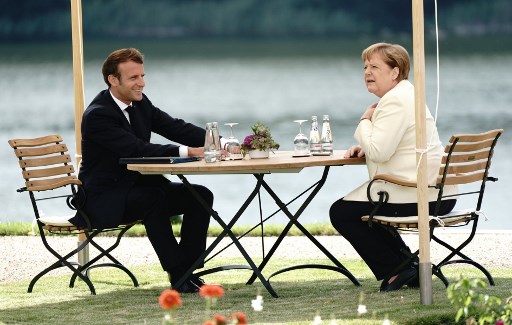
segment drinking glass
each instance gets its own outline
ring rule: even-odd
[[[225,158],[225,160],[239,160],[243,158],[243,156],[241,152],[241,147],[238,139],[234,137],[233,130],[233,126],[239,124],[237,123],[226,123],[224,124],[230,127],[230,136],[229,136],[225,145],[227,154]]]
[[[309,156],[310,153],[309,148],[309,141],[305,134],[303,134],[302,129],[302,123],[308,121],[306,120],[295,120],[294,122],[299,124],[299,133],[295,136],[294,141],[294,156]]]

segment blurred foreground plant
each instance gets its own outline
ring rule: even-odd
[[[512,325],[512,297],[507,298],[504,303],[500,298],[481,293],[478,291],[486,288],[485,282],[479,279],[469,279],[462,277],[459,281],[450,285],[447,289],[448,297],[450,301],[457,309],[455,320],[465,319],[467,325],[482,325],[486,324],[503,325]]]
[[[215,285],[203,285],[200,289],[199,294],[201,297],[206,299],[206,320],[202,325],[226,325],[230,324],[235,325],[244,325],[248,324],[247,316],[242,312],[234,312],[230,317],[230,322],[228,323],[227,317],[223,315],[215,314],[212,319],[208,319],[212,308],[215,304],[218,298],[224,297],[224,290],[221,286]],[[172,314],[173,310],[182,306],[181,294],[175,290],[164,290],[159,297],[159,303],[162,308],[169,312],[163,317],[163,324],[169,325],[172,324],[184,324],[184,322],[178,322],[176,318]]]

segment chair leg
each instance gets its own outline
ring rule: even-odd
[[[449,282],[442,272],[439,266],[435,264],[432,264],[432,274],[433,274],[442,281],[446,288],[447,286],[448,288]]]
[[[80,251],[87,245],[87,240],[78,247],[67,254],[63,256],[61,255],[50,246],[46,239],[46,236],[41,226],[40,227],[40,232],[43,243],[47,250],[59,260],[36,275],[31,281],[28,287],[27,293],[31,293],[33,290],[33,288],[38,280],[47,273],[53,270],[64,266],[69,268],[73,273],[72,277],[78,277],[86,283],[90,290],[92,295],[96,294],[94,286],[88,277],[80,272],[80,267],[78,263],[74,262],[69,262],[68,259],[72,256],[76,254]],[[73,266],[78,264],[78,267]]]
[[[122,229],[118,235],[115,242],[109,247],[106,250],[93,240],[94,237],[102,231],[97,230],[90,234],[86,233],[87,241],[99,251],[99,254],[92,259],[87,263],[83,265],[79,268],[82,273],[85,273],[95,268],[102,267],[114,267],[119,269],[125,272],[129,276],[133,283],[135,288],[139,286],[138,282],[134,274],[127,268],[110,254],[110,252],[117,248],[120,243],[122,236],[133,226],[131,225]],[[98,261],[104,257],[108,258],[111,262],[102,263],[94,264]],[[77,276],[75,273],[70,280],[70,287],[73,287]]]
[[[480,264],[464,254],[460,251],[466,246],[467,246],[473,237],[474,233],[474,229],[469,238],[456,248],[447,243],[434,235],[432,237],[433,240],[444,247],[452,252],[440,262],[437,266],[437,270],[440,271],[441,267],[452,264],[469,264],[474,266],[482,272],[486,277],[490,285],[494,286],[495,284],[494,280],[492,276],[488,270]],[[456,255],[462,259],[451,260]]]

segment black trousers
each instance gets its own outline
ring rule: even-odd
[[[183,184],[171,182],[162,177],[144,176],[138,184],[129,191],[126,207],[125,221],[143,220],[147,235],[155,251],[164,270],[170,272],[173,280],[177,280],[200,256],[206,250],[206,240],[210,219],[210,215]],[[178,242],[173,233],[170,221],[170,216],[183,215],[180,241]],[[213,203],[213,195],[209,189],[200,185],[192,185],[201,197],[212,207]]]
[[[381,280],[391,272],[396,267],[406,259],[407,253],[411,251],[404,242],[397,231],[390,228],[386,228],[376,225],[371,227],[365,222],[361,221],[361,217],[370,214],[374,207],[370,202],[356,201],[345,201],[343,198],[333,203],[330,209],[330,216],[331,222],[334,227],[354,248],[369,267],[374,274],[377,280]],[[387,203],[380,207],[377,213],[379,215],[396,217],[417,215],[417,203],[395,204]],[[455,206],[456,200],[447,200],[442,202],[439,214],[445,214],[450,212]],[[434,212],[435,202],[429,202],[429,209],[431,213]]]

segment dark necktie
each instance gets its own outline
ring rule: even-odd
[[[126,108],[126,110],[129,115],[130,122],[132,129],[137,136],[140,136],[140,130],[137,117],[135,111],[135,107],[131,105]]]

